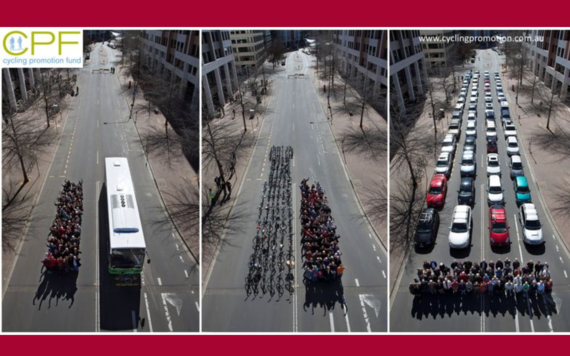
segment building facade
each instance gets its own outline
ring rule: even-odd
[[[349,79],[356,79],[363,84],[356,89],[363,90],[366,88],[372,88],[373,96],[378,96],[382,92],[387,91],[387,76],[388,72],[387,63],[387,31],[383,30],[335,30],[333,36],[339,64],[339,72]]]
[[[278,39],[280,40],[286,49],[294,50],[302,46],[302,39],[303,31],[299,30],[272,30],[272,36],[273,40]]]
[[[180,96],[186,101],[190,102],[192,107],[196,108],[199,104],[199,31],[179,30],[145,30],[141,32],[142,42],[142,54],[144,63],[153,71],[168,80],[172,79],[174,84],[178,86],[180,91]]]
[[[445,41],[443,37],[453,37],[458,31],[450,30],[420,30],[421,42],[427,68],[426,68],[430,73],[441,74],[447,63],[448,54],[452,53],[453,49],[456,45],[454,41]]]
[[[526,51],[527,64],[534,74],[562,100],[568,99],[568,93],[570,89],[570,30],[530,30],[525,34],[531,37],[523,44]]]
[[[202,35],[202,98],[206,105],[210,117],[214,117],[217,109],[224,107],[226,103],[232,99],[234,94],[238,87],[238,80],[236,64],[232,49],[232,45],[230,31],[210,30],[203,30]]]
[[[230,34],[232,49],[236,65],[239,71],[246,75],[258,68],[262,65],[265,59],[266,50],[271,44],[267,39],[267,35],[270,31],[262,30],[231,30]]]
[[[36,89],[40,72],[40,68],[2,68],[2,75],[4,83],[2,86],[3,113],[10,111],[14,112],[24,107],[22,104],[27,102],[30,96],[29,91]]]
[[[425,61],[425,57],[419,37],[420,35],[419,30],[390,30],[390,70],[391,96],[394,95],[397,102],[398,108],[401,113],[406,113],[406,103],[411,102],[415,102],[419,97],[424,95],[427,81],[427,66]]]

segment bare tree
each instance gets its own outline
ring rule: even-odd
[[[286,50],[280,38],[275,38],[272,42],[272,43],[267,50],[267,52],[268,60],[272,63],[273,67],[274,70],[279,63],[279,62],[283,60]]]
[[[378,177],[372,184],[370,187],[365,188],[364,199],[364,204],[366,207],[366,213],[371,220],[372,221],[378,223],[385,223],[387,218],[388,206],[388,193],[386,185],[386,177]]]
[[[531,137],[531,144],[537,145],[537,146],[562,160],[566,160],[570,159],[570,131],[559,127],[552,131],[536,130]]]
[[[570,187],[568,183],[562,183],[554,186],[555,198],[556,204],[551,209],[554,214],[560,216],[565,219],[570,218]]]
[[[372,125],[367,128],[356,129],[352,128],[343,133],[341,141],[341,147],[343,152],[352,152],[372,160],[378,160],[386,156],[387,152],[387,135],[386,130],[376,125]]]
[[[3,188],[3,193],[2,198],[3,202],[2,207],[2,247],[4,251],[8,249],[15,250],[15,242],[21,238],[21,234],[27,223],[32,206],[32,201],[33,195],[29,195],[27,194],[21,195],[23,185],[11,181],[7,183],[4,181]]]
[[[414,234],[414,226],[424,205],[424,201],[423,197],[426,192],[421,189],[413,190],[405,181],[392,180],[390,192],[390,243],[392,248],[399,249],[406,249],[413,238]]]

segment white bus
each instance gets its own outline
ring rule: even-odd
[[[133,184],[128,164],[127,158],[121,157],[111,157],[105,159],[108,213],[109,229],[109,274],[138,274],[142,272],[146,251],[146,247]]]

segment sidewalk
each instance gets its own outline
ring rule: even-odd
[[[199,190],[199,177],[185,157],[180,147],[168,151],[168,156],[164,157],[164,152],[150,152],[146,155],[152,171],[155,183],[165,206],[171,215],[176,210],[175,206],[181,203],[175,198],[183,193],[188,192],[187,185],[192,184],[196,190]],[[184,222],[181,217],[175,218],[170,215],[176,228],[198,264],[200,263],[199,216],[188,217]],[[150,116],[146,112],[140,114],[133,112],[133,119],[140,139],[150,132],[155,134],[164,132],[166,137],[165,125],[166,119],[162,113],[153,111]],[[131,76],[126,76],[123,70],[117,70],[116,74],[123,91],[123,96],[129,108],[132,102],[132,89],[128,89],[129,82],[135,83]],[[148,101],[144,99],[144,91],[138,87],[134,107],[147,105]],[[168,129],[169,135],[178,135],[169,125]],[[187,219],[192,219],[197,224],[188,224]],[[146,146],[141,142],[143,148]]]
[[[342,141],[343,135],[353,129],[360,130],[360,113],[354,113],[352,117],[347,112],[337,113],[338,109],[343,106],[342,93],[337,90],[337,100],[331,95],[330,100],[333,113],[332,131],[344,164],[347,168],[351,184],[356,194],[358,201],[385,249],[387,250],[387,220],[381,221],[371,218],[369,213],[373,208],[372,196],[378,194],[377,188],[379,183],[384,183],[387,190],[387,151],[380,157],[373,159],[354,152],[344,150]],[[387,133],[387,120],[372,108],[368,108],[363,121],[364,130],[374,126]],[[330,118],[330,111],[328,110],[327,95],[321,88],[328,83],[317,77],[315,65],[310,65],[312,80],[324,111]],[[341,78],[335,81],[335,86],[345,85]]]
[[[67,120],[69,109],[76,97],[66,96],[65,101],[65,107],[51,124],[47,131],[55,135],[51,144],[43,147],[42,152],[36,152],[38,159],[37,163],[26,167],[29,181],[18,194],[16,199],[20,201],[13,209],[7,208],[7,211],[3,211],[3,219],[14,219],[20,222],[10,226],[11,230],[2,232],[2,278],[3,294],[8,286],[8,280],[22,244],[27,234],[30,217],[39,197],[61,138],[61,134]],[[12,119],[16,121],[33,117],[34,129],[42,130],[46,128],[45,112],[43,110],[43,102],[39,99],[23,113],[17,113]],[[23,174],[19,164],[8,168],[2,167],[2,188],[7,191],[19,189],[23,181]]]
[[[533,175],[536,179],[536,184],[540,192],[532,193],[535,198],[540,193],[544,199],[545,208],[555,224],[554,229],[570,250],[570,220],[563,214],[552,213],[553,209],[561,206],[555,187],[564,184],[569,184],[568,175],[569,162],[561,161],[560,156],[547,152],[532,144],[532,135],[539,131],[546,131],[547,114],[538,116],[531,102],[531,85],[523,78],[523,85],[519,91],[518,100],[519,107],[516,103],[516,91],[512,91],[512,86],[518,87],[516,78],[510,79],[508,73],[501,73],[506,95],[511,108],[511,115],[517,126],[517,135],[524,148],[530,155],[528,162],[531,166]],[[559,127],[570,130],[570,109],[567,105],[558,112],[553,112],[551,116],[550,127],[552,129]],[[534,106],[538,106],[542,100],[535,92]],[[542,90],[545,85],[540,81],[536,90]]]

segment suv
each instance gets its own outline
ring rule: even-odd
[[[451,134],[447,134],[444,139],[442,145],[442,152],[446,152],[452,154],[450,155],[454,155],[456,143],[456,139],[455,135]]]
[[[510,174],[512,180],[516,177],[525,175],[524,174],[523,167],[521,159],[522,158],[518,155],[512,155],[511,158],[509,165],[511,169],[511,173]]]
[[[519,217],[523,230],[523,242],[534,245],[540,244],[544,242],[543,237],[542,230],[537,211],[534,204],[523,204],[520,208]]]
[[[452,119],[449,125],[449,129],[448,133],[451,134],[457,135],[457,137],[459,137],[461,133],[461,121],[456,119]]]
[[[470,151],[465,152],[464,150],[461,162],[460,171],[462,177],[465,176],[475,176],[476,174],[476,161],[475,156],[472,151],[471,153]]]
[[[473,206],[475,199],[475,186],[472,178],[466,177],[461,179],[460,185],[460,189],[458,191],[458,205],[466,205]]]
[[[491,246],[501,246],[506,245],[510,243],[509,228],[507,221],[506,208],[502,205],[492,205],[489,209],[489,222],[490,240]]]
[[[441,174],[435,174],[432,178],[429,190],[426,196],[426,200],[428,207],[440,208],[444,206],[447,192],[447,180],[445,175]]]
[[[508,138],[507,136],[507,153],[509,156],[514,155],[518,155],[520,151],[517,138],[513,136],[509,136]]]
[[[519,176],[515,178],[513,183],[515,194],[517,206],[526,203],[531,203],[531,196],[530,191],[526,177],[522,176]]]
[[[425,208],[422,212],[419,219],[414,239],[416,247],[422,248],[431,245],[435,242],[438,231],[439,225],[439,215],[437,211],[433,208]]]
[[[471,208],[470,206],[463,205],[459,205],[454,208],[450,229],[449,238],[449,242],[450,248],[457,249],[465,248],[469,246],[470,242],[470,235],[472,223]]]
[[[447,178],[450,176],[452,168],[453,162],[451,154],[446,152],[442,152],[439,156],[436,162],[435,173],[438,174],[444,174]]]
[[[491,175],[488,179],[488,205],[499,204],[504,204],[504,196],[500,177],[496,175]]]

